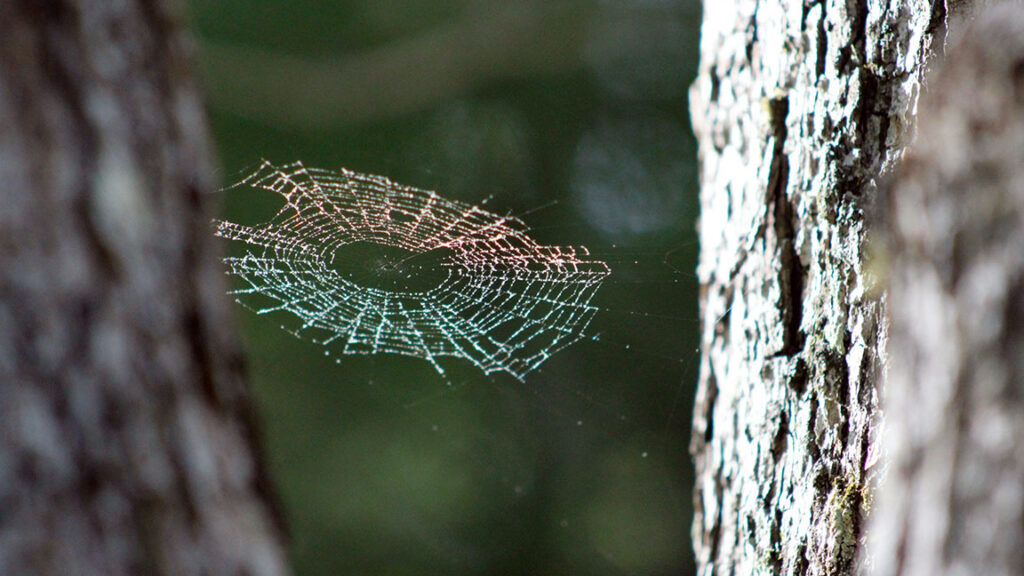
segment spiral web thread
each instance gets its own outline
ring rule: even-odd
[[[244,287],[232,291],[239,303],[262,315],[283,310],[291,314],[285,329],[302,338],[328,347],[328,355],[392,353],[426,359],[444,376],[438,357],[449,356],[467,360],[486,373],[504,371],[520,380],[554,354],[581,339],[597,309],[590,301],[610,271],[606,263],[590,259],[585,247],[541,246],[528,235],[528,227],[516,217],[499,215],[470,204],[442,198],[434,192],[398,184],[380,176],[309,168],[298,162],[278,167],[266,162],[235,185],[276,192],[286,203],[269,222],[250,226],[215,220],[216,235],[248,244],[245,256],[224,258],[228,274],[240,278]],[[357,241],[403,249],[417,255],[444,248],[449,256],[441,263],[447,276],[439,285],[420,291],[392,291],[359,284],[331,268],[337,253]]]

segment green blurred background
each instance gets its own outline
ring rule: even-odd
[[[687,452],[698,337],[695,278],[696,153],[687,118],[686,91],[696,68],[700,9],[697,0],[570,1],[398,0],[323,2],[307,0],[193,1],[192,14],[224,183],[235,181],[264,159],[373,173],[464,201],[519,215],[543,244],[585,245],[613,269],[594,302],[602,308],[589,329],[598,340],[584,340],[558,354],[521,382],[504,375],[483,376],[466,361],[443,360],[449,378],[441,378],[426,361],[390,355],[343,358],[340,366],[319,347],[280,331],[274,318],[252,316],[239,308],[253,382],[262,412],[271,467],[290,523],[294,563],[300,575],[397,574],[686,574],[694,571],[689,536],[692,473]],[[239,189],[224,194],[224,217],[249,224],[265,220],[281,203],[277,196]]]

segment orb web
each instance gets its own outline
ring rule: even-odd
[[[245,255],[225,258],[228,274],[239,278],[241,287],[231,291],[240,303],[258,314],[285,312],[285,329],[341,355],[391,353],[425,359],[443,376],[439,358],[446,356],[467,360],[485,373],[505,372],[520,380],[554,354],[581,339],[597,309],[590,301],[610,271],[604,262],[590,258],[587,248],[539,245],[528,233],[528,227],[516,217],[496,214],[475,205],[444,198],[431,191],[398,184],[380,176],[312,168],[298,162],[282,166],[266,162],[231,188],[244,187],[278,193],[285,203],[270,221],[250,226],[215,219],[216,235],[246,244]],[[439,264],[442,280],[429,288],[391,290],[369,285],[337,268],[335,259],[360,242],[408,251],[407,261],[443,250]]]

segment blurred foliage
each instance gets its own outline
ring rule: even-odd
[[[614,270],[594,302],[603,308],[591,327],[599,341],[583,341],[549,360],[523,384],[504,376],[484,377],[465,362],[447,360],[448,380],[440,378],[426,362],[395,356],[345,357],[339,366],[318,347],[279,331],[273,319],[240,313],[274,473],[292,526],[294,563],[300,575],[377,574],[685,574],[693,571],[689,533],[692,476],[687,451],[698,336],[695,281],[696,153],[686,117],[685,94],[697,61],[699,6],[695,0],[550,1],[444,0],[368,0],[341,2],[302,0],[194,1],[193,18],[225,183],[235,180],[262,159],[376,173],[453,198],[521,215],[542,243],[587,246]],[[235,191],[224,196],[225,214],[232,221],[258,223],[277,210],[278,197]]]

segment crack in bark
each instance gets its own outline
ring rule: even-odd
[[[781,294],[778,308],[782,311],[785,328],[782,345],[773,357],[793,356],[803,348],[803,339],[800,332],[802,320],[802,300],[803,272],[795,247],[794,208],[787,195],[787,187],[789,175],[789,162],[785,152],[788,131],[786,123],[789,111],[789,99],[784,95],[780,95],[768,101],[774,140],[773,152],[766,190],[768,212],[765,219],[772,224],[776,249],[779,260],[777,280]]]

